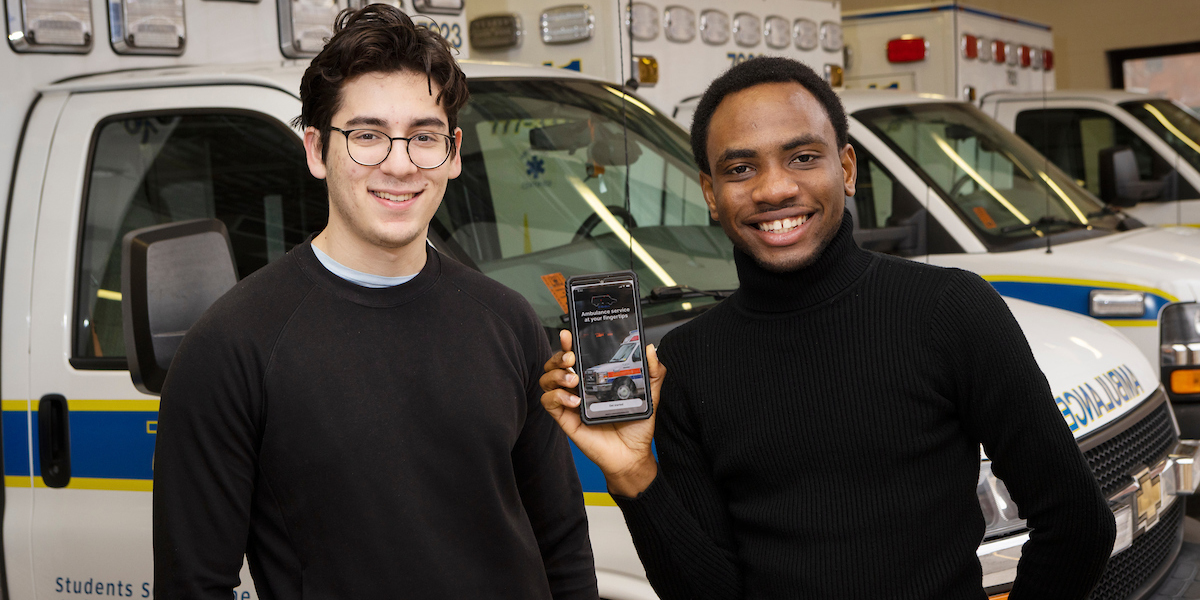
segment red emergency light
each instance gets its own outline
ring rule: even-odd
[[[992,41],[992,50],[994,62],[1001,64],[1005,63],[1007,59],[1006,50],[1006,42],[997,39]]]
[[[1030,47],[1026,45],[1022,45],[1019,49],[1019,63],[1022,68],[1027,68],[1031,66],[1032,62],[1032,52]]]
[[[887,53],[888,61],[892,63],[905,63],[921,61],[925,59],[928,47],[926,41],[923,37],[907,36],[903,36],[899,38],[887,41]]]
[[[964,34],[962,40],[962,50],[964,58],[969,59],[977,59],[979,52],[979,41],[976,36],[968,34]]]
[[[1042,55],[1043,59],[1043,67],[1045,71],[1049,71],[1053,68],[1054,64],[1054,54],[1052,50],[1047,48],[1048,49],[1043,49]]]

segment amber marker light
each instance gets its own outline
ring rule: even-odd
[[[989,596],[989,600],[1007,600],[1009,596],[1009,592],[1006,592],[1001,594]]]
[[[1170,379],[1171,391],[1176,394],[1196,394],[1200,393],[1200,369],[1180,369],[1171,372]]]

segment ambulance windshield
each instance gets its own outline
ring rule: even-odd
[[[971,225],[985,243],[997,250],[1027,247],[1046,235],[1061,233],[1069,239],[1102,235],[1118,226],[1120,218],[1107,211],[1104,205],[1027,144],[973,107],[959,103],[932,103],[870,109],[857,112],[853,115],[881,138],[957,210],[963,220]]]
[[[471,80],[471,102],[460,112],[458,125],[463,130],[462,175],[449,183],[445,198],[430,228],[461,258],[528,298],[546,326],[561,326],[566,296],[559,296],[563,279],[579,274],[635,269],[643,298],[658,286],[688,285],[703,290],[732,290],[738,286],[731,244],[719,225],[711,224],[685,130],[635,96],[626,96],[618,87],[601,82],[575,79],[509,80]],[[693,308],[716,301],[710,298],[681,298],[645,307],[645,318]]]
[[[1195,168],[1200,170],[1200,120],[1195,113],[1183,108],[1168,100],[1158,99],[1124,103],[1119,105],[1134,116],[1172,147],[1181,157]]]
[[[628,360],[633,351],[638,347],[638,343],[634,342],[628,342],[619,347],[612,357],[609,362],[614,363],[619,363]]]

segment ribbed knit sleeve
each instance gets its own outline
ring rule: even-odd
[[[980,440],[993,465],[993,472],[1003,480],[1032,531],[1024,546],[1010,600],[1067,600],[1086,597],[1104,569],[1115,538],[1115,521],[1081,452],[1053,402],[1051,391],[1016,320],[995,290],[976,275],[961,271],[955,273],[939,298],[930,326],[930,346],[944,358],[951,397],[957,401],[964,427]]]
[[[742,597],[742,587],[729,520],[724,501],[714,481],[691,416],[683,382],[669,370],[661,391],[655,434],[660,465],[659,474],[649,487],[634,499],[613,496],[623,513],[649,580],[661,600],[730,600]],[[665,344],[662,353],[664,364],[668,365],[683,357],[671,356]]]

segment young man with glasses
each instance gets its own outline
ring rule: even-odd
[[[212,307],[187,335],[162,392],[154,490],[155,597],[227,599],[238,583],[243,554],[247,556],[259,598],[427,598],[596,599],[596,582],[580,486],[565,436],[540,406],[538,378],[550,347],[534,311],[518,294],[434,251],[425,240],[449,179],[460,173],[458,110],[467,102],[467,85],[444,40],[391,6],[376,4],[338,18],[335,34],[304,75],[301,88],[303,137],[310,171],[329,185],[329,226],[280,260],[248,277]]]

